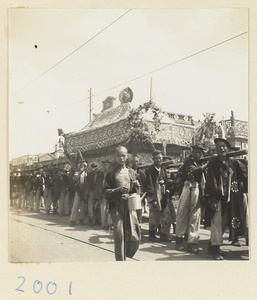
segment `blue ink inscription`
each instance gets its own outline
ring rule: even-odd
[[[48,293],[48,294],[52,295],[56,292],[57,288],[57,286],[55,282],[53,283],[54,282],[49,282],[47,285],[46,289]],[[55,290],[53,292],[49,292],[48,286],[51,284],[55,286]]]
[[[19,287],[14,290],[18,291],[23,292],[25,291],[19,288],[24,284],[25,280],[26,279],[22,276],[17,277],[19,278],[23,278],[23,281]]]
[[[33,288],[34,291],[37,295],[42,289],[43,285],[39,280],[35,280],[37,281],[34,281]],[[40,283],[41,286],[39,290],[37,291],[36,292],[35,287],[36,283],[38,286]]]

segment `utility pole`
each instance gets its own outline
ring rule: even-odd
[[[151,76],[150,85],[150,101],[152,101],[152,78]]]
[[[90,87],[90,91],[89,104],[89,122],[91,122],[92,107],[92,92]]]

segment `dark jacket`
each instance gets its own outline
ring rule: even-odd
[[[181,168],[181,180],[183,184],[186,180],[187,180],[191,182],[198,182],[199,184],[201,183],[202,171],[201,165],[194,160],[193,157],[188,157]]]
[[[155,186],[157,178],[160,180],[164,179],[165,189],[169,188],[168,187],[167,176],[166,172],[165,167],[161,166],[160,171],[159,173],[153,164],[147,169],[146,170],[146,191],[148,196],[153,197],[153,196],[155,193]]]
[[[98,175],[101,172],[99,171],[92,171],[87,175],[86,182],[87,190],[90,191],[94,191],[96,184],[96,179]]]
[[[213,157],[209,162],[206,180],[205,194],[205,198],[208,199],[208,204],[215,202],[217,203],[218,201],[223,199],[222,191],[221,186],[221,172],[222,168],[225,168],[222,163],[217,157]],[[247,183],[247,174],[245,171],[246,166],[234,158],[228,158],[228,182],[230,198],[231,199],[236,196],[240,193],[239,182]]]
[[[144,171],[140,169],[136,170],[138,171],[134,171],[136,172],[136,178],[139,182],[141,186],[140,189],[140,193],[141,195],[146,192],[146,176]]]
[[[61,186],[60,188],[62,193],[68,192],[73,192],[74,190],[74,183],[73,179],[74,173],[74,169],[72,169],[68,172],[63,171],[63,173],[61,177]]]
[[[205,192],[206,214],[205,219],[206,223],[205,226],[209,226],[211,222],[211,218],[214,212],[211,211],[211,204],[220,201],[223,207],[227,206],[229,210],[229,216],[227,222],[232,227],[233,235],[239,235],[243,234],[242,227],[242,222],[240,222],[240,203],[242,196],[242,191],[240,187],[241,186],[240,181],[247,185],[247,175],[246,166],[234,158],[228,158],[228,166],[224,165],[217,157],[212,157],[209,163],[207,171],[206,183]],[[223,170],[228,172],[227,184],[228,186],[228,195],[223,195],[222,190],[222,179],[221,175]],[[234,224],[235,219],[237,224]]]
[[[96,179],[95,181],[94,198],[96,200],[101,200],[103,197],[103,189],[105,185],[105,177],[106,177],[104,173],[105,172],[100,171],[98,172],[97,173]]]
[[[74,188],[75,192],[77,192],[79,196],[80,196],[82,200],[85,200],[86,184],[87,174],[85,171],[84,177],[84,181],[81,185],[80,179],[81,181],[82,172],[75,172],[73,178]]]
[[[185,161],[183,165],[180,167],[179,172],[179,177],[181,188],[182,191],[184,184],[185,181],[196,182],[199,184],[200,195],[200,199],[203,196],[204,192],[204,184],[203,186],[201,185],[202,177],[203,169],[202,171],[201,163],[196,162],[192,156],[189,156]]]

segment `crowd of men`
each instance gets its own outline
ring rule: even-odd
[[[114,233],[115,255],[116,260],[126,260],[126,256],[132,258],[138,248],[138,242],[140,238],[140,224],[142,220],[142,213],[149,209],[149,241],[170,243],[170,237],[171,224],[176,235],[176,250],[198,254],[198,249],[200,224],[204,220],[206,228],[210,228],[209,254],[216,260],[223,260],[220,250],[223,234],[228,227],[230,233],[229,237],[233,245],[240,247],[238,236],[244,236],[248,246],[248,218],[247,161],[228,156],[232,148],[228,141],[221,138],[215,139],[216,154],[206,162],[202,160],[205,149],[200,145],[192,145],[192,151],[178,171],[170,171],[164,161],[171,159],[156,149],[152,154],[153,165],[140,169],[139,158],[136,154],[129,161],[127,148],[121,146],[116,149],[114,161],[104,160],[100,164],[81,160],[76,164],[69,160],[61,169],[50,165],[45,169],[41,164],[12,171],[10,175],[10,206],[25,209],[39,213],[40,207],[44,208],[47,214],[51,212],[60,216],[70,216],[70,226],[82,225],[86,223],[91,226],[98,224],[105,230],[112,228]],[[131,195],[137,195],[141,206],[134,210],[130,210],[128,203]],[[187,248],[183,248],[186,242]]]
[[[108,215],[106,202],[102,191],[107,171],[111,162],[108,160],[103,160],[100,165],[94,162],[89,165],[85,160],[80,160],[77,166],[70,162],[66,162],[63,167],[51,165],[44,167],[40,163],[35,165],[21,168],[11,172],[10,177],[10,206],[17,208],[26,209],[34,212],[39,213],[41,208],[45,209],[46,213],[50,215],[50,210],[54,214],[61,216],[70,216],[70,225],[74,226],[77,224],[84,224],[84,221],[87,217],[90,227],[96,224],[101,224],[104,229],[109,228],[107,221]],[[87,171],[90,167],[90,172]]]

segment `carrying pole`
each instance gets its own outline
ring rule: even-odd
[[[124,206],[124,215],[123,222],[124,238],[124,261],[126,261],[127,251],[127,218],[128,204],[128,200],[123,200]]]

